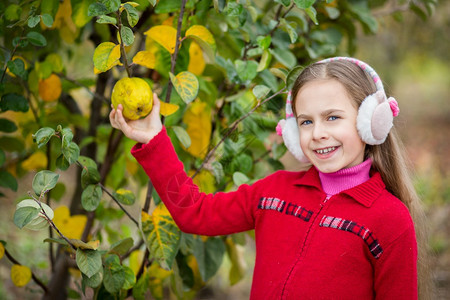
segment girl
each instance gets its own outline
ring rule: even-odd
[[[154,109],[145,119],[130,121],[123,119],[121,105],[110,113],[112,127],[122,130],[126,136],[138,142],[132,150],[133,155],[146,171],[158,193],[182,231],[204,235],[223,235],[254,229],[257,252],[251,294],[252,299],[414,299],[418,296],[417,265],[418,249],[416,239],[425,240],[422,230],[415,229],[411,216],[419,223],[422,217],[419,202],[407,173],[402,150],[392,127],[393,116],[397,115],[398,108],[394,99],[387,99],[378,76],[370,66],[353,58],[332,58],[310,65],[300,74],[288,98],[286,109],[286,120],[281,121],[277,130],[282,135],[288,149],[301,161],[309,161],[313,166],[306,172],[279,171],[250,185],[241,185],[236,192],[209,194],[201,193],[186,174],[160,121],[158,97],[154,96]]]

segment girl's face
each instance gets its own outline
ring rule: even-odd
[[[357,109],[353,106],[353,102],[347,93],[343,85],[335,79],[327,79],[325,80],[314,80],[304,85],[298,93],[295,100],[297,117],[300,135],[300,145],[305,155],[318,170],[325,173],[331,173],[339,170],[357,165],[363,162],[365,146],[358,134],[356,127]]]

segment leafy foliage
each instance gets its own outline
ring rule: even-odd
[[[1,3],[0,34],[4,45],[0,53],[3,70],[0,81],[0,132],[0,187],[17,191],[19,182],[34,190],[29,199],[19,202],[12,221],[20,228],[42,229],[50,225],[53,233],[45,240],[50,250],[56,243],[64,248],[51,260],[74,259],[82,275],[78,280],[81,291],[70,291],[77,294],[93,288],[98,298],[104,297],[145,299],[147,291],[156,299],[162,299],[164,287],[178,298],[192,298],[217,272],[226,254],[231,260],[230,283],[234,284],[242,278],[244,270],[236,244],[245,244],[244,235],[208,238],[181,233],[150,185],[146,176],[129,154],[132,143],[110,127],[106,119],[110,108],[110,95],[115,82],[126,76],[143,77],[164,102],[161,107],[166,126],[179,156],[201,190],[206,192],[229,191],[243,183],[250,183],[282,167],[279,160],[286,151],[280,140],[273,141],[273,134],[277,121],[283,114],[284,93],[291,87],[303,65],[320,58],[336,55],[352,55],[356,48],[358,26],[367,34],[376,34],[379,24],[372,11],[388,6],[386,1],[280,0],[273,1],[143,0],[123,3],[119,0],[7,1]],[[65,270],[49,268],[49,283],[38,283],[46,294],[69,290],[59,281]],[[25,286],[31,279],[31,269],[15,264],[11,270],[11,278],[16,286]],[[409,9],[423,18],[430,17],[436,0],[412,1]],[[75,188],[73,195],[65,194],[65,183],[58,182],[70,167],[78,169],[77,177],[69,180]],[[33,182],[22,182],[23,175],[36,171]],[[56,203],[63,197],[71,200],[70,208]],[[142,210],[140,219],[131,212],[137,207]],[[5,252],[3,241],[0,245],[0,259]],[[147,198],[139,192],[147,186]]]

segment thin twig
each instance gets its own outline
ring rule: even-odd
[[[287,89],[283,88],[271,96],[261,101],[253,108],[246,114],[241,117],[232,124],[222,138],[215,147],[211,150],[209,152],[206,156],[199,168],[196,171],[191,177],[193,179],[210,159],[217,149],[230,135],[237,127],[238,124],[248,117],[257,109],[262,105],[264,104],[276,96],[282,93]]]
[[[137,226],[139,226],[139,222],[136,220],[134,218],[123,206],[106,188],[103,184],[99,183],[98,184],[102,189],[105,192],[112,198],[125,213],[136,225]]]
[[[120,10],[117,11],[118,28],[118,32],[120,39],[120,45],[121,55],[123,58],[124,66],[126,70],[128,77],[131,77],[131,72],[130,67],[129,67],[126,53],[125,48],[123,41],[123,38],[121,34],[122,25],[121,16]]]
[[[31,271],[33,281],[34,281],[43,289],[46,294],[49,293],[49,290],[47,286],[32,272]],[[23,265],[15,259],[8,251],[5,247],[5,253],[6,257],[14,264],[21,265]]]
[[[182,0],[181,8],[180,13],[178,19],[177,27],[176,42],[174,52],[172,56],[171,57],[171,71],[169,71],[173,74],[175,70],[176,63],[180,45],[181,41],[180,40],[182,23],[185,7],[187,0]],[[173,87],[171,80],[169,80],[166,97],[165,101],[167,104],[170,100],[171,94]],[[164,123],[164,119],[163,117],[163,121]]]
[[[38,204],[40,206],[41,210],[40,212],[53,229],[55,229],[60,237],[64,239],[74,250],[77,250],[77,248],[68,238],[64,236],[54,223],[51,218],[49,218],[44,209],[42,206],[41,201],[35,198],[31,193],[32,192],[28,192],[29,196],[33,198]]]

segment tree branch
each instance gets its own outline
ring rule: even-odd
[[[206,156],[199,168],[196,171],[191,177],[193,179],[210,159],[220,145],[220,144],[224,142],[237,127],[237,125],[249,116],[257,109],[262,105],[264,104],[276,96],[282,93],[287,89],[283,88],[271,96],[261,101],[253,108],[246,114],[241,117],[232,124],[229,128],[225,134],[215,147],[211,150],[209,152]]]

